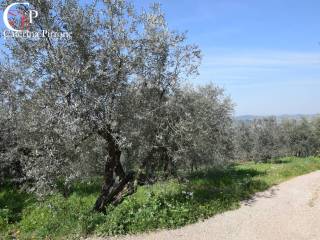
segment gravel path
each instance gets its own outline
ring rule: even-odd
[[[216,216],[204,221],[175,230],[166,230],[134,236],[129,236],[118,238],[91,238],[91,240],[184,240],[320,240],[320,170],[310,174],[298,177],[274,187],[263,193],[258,193],[250,202],[244,202],[239,210],[230,211]]]

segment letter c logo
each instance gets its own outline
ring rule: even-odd
[[[20,30],[15,29],[10,25],[9,21],[8,16],[10,9],[16,5],[25,5],[29,6],[31,4],[27,3],[13,3],[9,5],[5,10],[3,14],[3,19],[4,23],[8,29],[12,31],[17,32],[22,31]]]

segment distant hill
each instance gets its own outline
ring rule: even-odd
[[[298,120],[299,119],[303,118],[312,119],[318,117],[320,117],[320,114],[295,114],[293,115],[285,114],[283,115],[276,115],[272,116],[275,117],[279,120],[294,119]],[[261,119],[267,117],[272,117],[269,115],[270,116],[252,115],[243,115],[239,116],[236,116],[235,119],[241,121],[252,121],[256,119]]]

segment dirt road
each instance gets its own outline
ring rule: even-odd
[[[251,201],[243,203],[241,207],[237,210],[218,215],[207,220],[175,230],[166,230],[135,236],[130,236],[119,238],[107,238],[114,240],[320,240],[320,170],[313,173],[295,178],[287,182],[285,182],[265,192],[257,194]],[[98,238],[93,238],[90,240],[103,240]]]

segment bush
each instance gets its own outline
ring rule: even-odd
[[[5,209],[0,209],[0,229],[4,229],[3,230],[7,229],[9,225],[9,222],[10,210],[8,209],[3,208]]]
[[[190,221],[190,215],[192,207],[192,193],[181,190],[185,188],[176,184],[176,193],[160,192],[152,190],[151,191],[146,188],[140,190],[140,192],[124,201],[121,205],[116,208],[109,208],[107,215],[106,222],[97,228],[97,233],[102,234],[110,235],[141,232],[148,230],[163,228],[175,228],[194,221]],[[146,197],[142,199],[138,197],[142,194]]]

